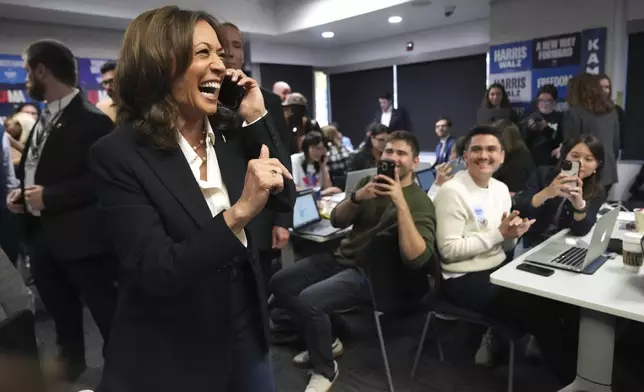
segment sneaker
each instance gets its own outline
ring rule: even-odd
[[[480,365],[489,366],[493,366],[493,339],[492,330],[488,329],[482,337],[481,344],[475,355],[475,364]]]
[[[310,366],[310,356],[308,351],[304,351],[296,355],[293,359],[293,364],[299,367],[306,367]],[[336,338],[332,345],[332,356],[334,359],[340,356],[344,353],[343,343],[337,338]]]
[[[329,392],[331,389],[335,381],[337,380],[339,373],[337,362],[334,361],[334,376],[332,380],[330,380],[324,376],[311,371],[311,376],[307,385],[305,392]]]

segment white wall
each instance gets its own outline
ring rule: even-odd
[[[86,57],[116,59],[119,53],[123,32],[112,30],[75,27],[41,23],[9,21],[0,19],[0,53],[9,54],[21,54],[29,43],[44,38],[56,39],[68,45],[76,57]]]

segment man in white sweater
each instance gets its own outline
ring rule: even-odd
[[[437,232],[436,236],[438,249],[443,259],[442,267],[446,293],[457,304],[485,314],[494,288],[489,282],[489,274],[506,260],[505,250],[509,250],[517,239],[525,233],[533,222],[519,217],[517,212],[511,212],[511,197],[506,185],[491,177],[503,162],[505,155],[499,132],[490,127],[482,126],[473,129],[466,137],[464,158],[467,164],[467,170],[458,173],[441,187],[435,199],[437,222]]]

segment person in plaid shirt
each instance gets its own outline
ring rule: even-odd
[[[340,133],[336,127],[331,125],[329,125],[322,128],[322,131],[326,140],[327,150],[327,165],[331,178],[335,185],[337,185],[333,179],[337,177],[344,177],[347,175],[349,163],[352,153],[343,145]]]

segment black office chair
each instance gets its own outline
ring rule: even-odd
[[[470,323],[492,328],[497,333],[509,341],[509,361],[508,392],[513,392],[514,368],[515,342],[521,338],[521,333],[515,329],[491,319],[476,312],[456,306],[444,298],[441,294],[441,259],[437,252],[429,265],[431,272],[427,277],[429,281],[429,289],[427,297],[424,300],[427,311],[427,317],[423,329],[411,372],[411,378],[414,378],[428,330],[432,320],[438,314]],[[444,361],[443,350],[438,333],[437,322],[433,323],[435,335],[435,339],[438,346],[438,350],[441,361]]]
[[[399,245],[397,236],[377,236],[370,245],[364,257],[369,288],[371,296],[372,310],[378,336],[380,348],[387,378],[389,391],[394,392],[393,381],[381,325],[381,316],[405,313],[411,313],[416,309],[423,312],[422,300],[424,295],[428,290],[426,277],[427,271],[410,268],[404,264],[400,257]]]

